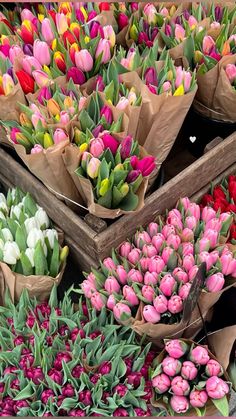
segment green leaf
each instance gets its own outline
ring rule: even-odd
[[[83,108],[79,115],[79,120],[81,127],[81,128],[84,133],[88,128],[91,132],[95,127],[95,124],[91,117],[89,116],[88,112],[84,109]]]
[[[21,251],[25,251],[27,248],[26,237],[24,229],[23,230],[22,226],[18,226],[16,232],[15,238],[15,242],[16,242],[18,246]]]
[[[14,399],[15,401],[27,399],[31,397],[35,394],[35,391],[31,383],[30,383],[21,391],[20,391]]]
[[[139,200],[138,196],[134,194],[132,190],[130,189],[128,193],[121,203],[119,208],[125,211],[133,211],[137,208],[139,201]]]
[[[30,194],[28,193],[27,193],[24,200],[24,211],[29,215],[33,217],[37,211],[37,206],[34,200]]]
[[[229,416],[229,405],[228,400],[226,396],[222,397],[224,398],[218,399],[211,399],[213,403],[219,412],[225,417]]]
[[[142,174],[140,174],[135,181],[130,184],[130,185],[132,188],[133,193],[136,193],[138,190],[143,180]]]
[[[33,275],[34,271],[30,261],[26,254],[23,252],[21,252],[20,259],[21,264],[23,273],[23,275],[28,276]]]
[[[106,194],[102,197],[99,198],[97,202],[100,205],[106,208],[110,209],[112,206],[112,191],[113,190],[109,189]]]
[[[107,102],[109,99],[113,104],[114,98],[114,81],[112,80],[109,85],[106,86],[104,91]]]
[[[187,58],[190,68],[193,68],[193,60],[195,48],[194,45],[194,40],[192,35],[186,39],[184,45],[184,56]]]
[[[48,273],[47,261],[45,256],[41,241],[39,240],[37,244],[36,244],[34,256],[35,270],[35,275],[44,275]]]
[[[60,266],[60,250],[58,240],[54,240],[54,244],[52,256],[50,266],[50,276],[54,278],[58,275],[59,270]]]

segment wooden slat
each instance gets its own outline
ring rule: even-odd
[[[37,202],[44,208],[48,215],[53,221],[57,225],[82,248],[91,256],[89,257],[96,259],[96,252],[94,246],[94,237],[96,236],[96,232],[91,229],[86,223],[69,208],[64,203],[59,200],[50,192],[30,173],[19,164],[2,149],[0,149],[0,181],[2,177],[10,181],[12,185],[16,185],[25,191],[30,192]]]
[[[100,258],[107,256],[109,254],[111,247],[115,247],[127,237],[131,237],[139,226],[144,225],[151,221],[159,214],[163,213],[166,208],[169,209],[175,205],[180,196],[191,196],[197,192],[229,167],[236,162],[236,133],[234,133],[195,162],[172,179],[146,199],[144,209],[139,212],[135,216],[131,214],[123,217],[105,231],[97,235],[95,239],[97,248]]]

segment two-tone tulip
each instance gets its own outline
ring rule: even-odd
[[[83,49],[75,53],[75,63],[77,68],[84,72],[88,72],[92,70],[93,66],[93,58],[89,51],[85,49]]]
[[[34,56],[42,66],[45,65],[49,65],[51,61],[51,59],[49,47],[47,43],[38,39],[34,41],[33,48],[33,54]]]

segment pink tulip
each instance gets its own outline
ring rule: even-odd
[[[210,359],[207,364],[205,369],[207,377],[217,376],[221,376],[223,373],[223,369],[221,365],[216,360],[212,359]]]
[[[53,140],[55,144],[58,144],[64,141],[68,140],[68,135],[64,132],[65,131],[59,128],[57,128],[54,133],[53,136]]]
[[[182,251],[183,257],[187,256],[188,255],[193,255],[194,253],[194,248],[192,243],[184,242],[182,245]]]
[[[124,111],[127,107],[128,105],[129,107],[129,100],[125,97],[121,97],[118,102],[116,106],[117,109],[122,110]]]
[[[152,305],[145,305],[143,309],[143,316],[146,321],[154,324],[159,322],[161,318],[160,314],[158,313]]]
[[[150,259],[148,258],[142,257],[139,261],[139,262],[141,269],[144,273],[149,270],[149,263]]]
[[[110,271],[115,270],[116,268],[116,266],[112,258],[108,257],[107,259],[106,257],[103,261],[103,265],[106,266],[104,267]]]
[[[189,396],[190,398],[190,402],[191,406],[195,407],[196,408],[201,408],[205,406],[207,402],[208,398],[208,396],[205,390],[198,390],[194,389],[196,390],[192,390]]]
[[[191,202],[188,207],[187,214],[191,216],[194,216],[196,220],[199,220],[200,218],[200,206],[198,204],[194,203]]]
[[[222,265],[222,271],[223,275],[229,275],[235,272],[236,268],[236,258],[235,260],[231,252],[226,253],[228,254],[222,254],[220,258],[220,261]]]
[[[214,230],[209,229],[204,232],[203,237],[208,239],[210,242],[210,246],[211,248],[215,248],[217,246],[218,242],[218,236],[219,236],[218,232]]]
[[[188,25],[189,23],[190,28],[194,28],[198,23],[195,17],[191,15],[188,20]]]
[[[115,295],[109,295],[109,297],[108,297],[106,305],[108,309],[113,310],[113,309],[116,304],[116,300],[114,296]]]
[[[217,273],[210,276],[206,279],[206,287],[209,292],[217,292],[223,289],[225,281],[224,276],[224,275],[220,272]]]
[[[236,68],[235,64],[227,64],[225,70],[227,76],[231,84],[233,84],[233,83],[236,78]]]
[[[172,314],[176,314],[182,312],[183,308],[183,302],[180,296],[176,295],[172,295],[170,299],[168,301],[168,309]]]
[[[158,232],[159,228],[157,223],[153,222],[152,222],[148,225],[147,230],[147,231],[150,237],[152,238],[158,234]]]
[[[196,364],[201,365],[206,365],[208,362],[210,358],[208,354],[208,350],[201,346],[197,346],[191,351],[190,356],[190,360]]]
[[[101,138],[96,138],[98,139],[93,138],[95,139],[90,140],[89,149],[90,147],[90,153],[95,157],[99,158],[102,154],[104,151],[104,144]]]
[[[16,45],[12,45],[9,50],[9,58],[12,64],[14,64],[15,59],[20,56],[21,56],[22,52],[22,50],[20,46]]]
[[[178,293],[179,297],[183,300],[186,300],[187,299],[190,292],[191,286],[192,285],[189,281],[188,283],[184,284],[179,288]]]
[[[28,20],[32,22],[35,20],[35,16],[29,9],[25,8],[21,11],[21,14],[20,12],[22,23],[24,20]]]
[[[33,148],[31,150],[31,154],[36,154],[42,152],[43,148],[40,144],[35,144]]]
[[[195,264],[194,256],[191,254],[186,255],[183,259],[182,264],[182,265],[184,269],[188,272],[190,271],[190,270]]]
[[[38,60],[34,57],[28,56],[24,56],[22,60],[22,67],[24,71],[30,75],[31,75],[34,70],[41,70],[42,67]]]
[[[207,222],[205,228],[205,230],[209,230],[208,229],[217,231],[219,233],[222,227],[222,223],[219,218],[213,218]]]
[[[164,375],[163,373],[158,375],[152,379],[152,385],[157,393],[160,394],[162,394],[168,391],[171,383],[169,378],[165,373]]]
[[[187,412],[189,408],[189,403],[187,397],[183,396],[181,396],[173,395],[170,400],[170,404],[174,412],[179,413],[177,414],[182,414]]]
[[[170,357],[177,359],[181,358],[184,354],[185,355],[188,349],[188,345],[183,341],[179,339],[171,339],[173,340],[169,340],[165,341],[165,349],[167,353],[168,353]]]
[[[160,290],[165,296],[170,297],[173,293],[175,290],[177,285],[176,281],[171,274],[167,274],[161,279],[159,288]]]
[[[162,254],[162,256],[161,254],[163,260],[166,265],[167,265],[170,258],[174,252],[174,249],[168,246],[167,246],[163,249]]]
[[[34,42],[33,47],[33,54],[34,56],[42,66],[44,65],[48,65],[47,66],[51,63],[51,59],[49,47],[47,43],[38,39],[37,38]]]
[[[43,116],[37,113],[36,113],[32,115],[31,118],[32,123],[35,129],[35,130],[39,129],[39,124],[43,125],[42,126],[42,127],[46,127],[46,122]]]
[[[105,290],[110,294],[115,293],[119,293],[120,291],[120,285],[117,280],[114,276],[109,276],[105,281],[104,286]]]
[[[113,311],[114,315],[117,321],[121,320],[121,321],[129,319],[131,316],[131,311],[127,304],[122,303],[118,303],[114,306]]]
[[[193,216],[189,216],[185,218],[185,223],[186,227],[192,230],[196,230],[195,229],[197,225],[197,221],[195,217]]]
[[[93,293],[97,291],[95,285],[93,285],[90,281],[86,280],[84,280],[81,285],[81,288],[85,296],[85,297],[90,299]]]
[[[146,272],[144,276],[144,284],[147,285],[156,285],[158,281],[158,274],[155,272]]]
[[[133,282],[143,283],[143,278],[142,274],[139,270],[133,269],[131,269],[128,274],[128,279]]]
[[[190,390],[190,387],[188,381],[184,379],[180,376],[175,376],[177,377],[174,377],[171,383],[171,391],[172,391],[174,395],[180,396],[184,396],[189,394]]]
[[[171,247],[173,247],[174,250],[177,250],[181,243],[181,240],[179,236],[177,235],[172,234],[170,235],[169,235],[166,241],[167,245]]]
[[[132,306],[134,306],[139,304],[139,300],[134,291],[132,287],[127,285],[126,284],[123,288],[123,295],[126,301],[127,300],[131,305]]]
[[[161,256],[155,256],[149,259],[148,268],[151,273],[153,272],[157,272],[155,273],[160,274],[163,270],[165,268],[165,264]]]
[[[106,297],[105,297],[101,294],[98,292],[94,292],[91,297],[91,303],[94,308],[98,311],[101,311],[102,308],[105,307],[106,303]]]
[[[180,198],[178,202],[178,205],[179,203],[180,207],[183,207],[186,212],[190,204],[190,201],[188,197],[183,197],[185,198]]]
[[[189,361],[184,361],[182,365],[181,374],[181,375],[184,379],[192,381],[193,380],[197,377],[198,371],[198,370],[193,362]]]
[[[50,90],[46,85],[45,87],[41,88],[39,92],[38,97],[37,99],[40,104],[43,105],[45,100],[46,101],[49,100],[52,96]]]
[[[175,26],[175,36],[176,40],[178,40],[180,42],[184,40],[185,36],[185,30],[181,25],[177,24]]]
[[[165,81],[167,82],[164,82],[162,86],[163,90],[163,92],[167,92],[172,91],[172,86],[170,82],[169,81]]]
[[[146,156],[143,158],[139,160],[135,157],[137,156],[132,156],[130,161],[133,168],[133,169],[140,170],[142,174],[143,177],[147,177],[148,176],[152,173],[156,166],[155,161],[155,157],[151,156]]]
[[[49,83],[49,78],[48,73],[47,75],[44,71],[38,70],[34,70],[33,72],[32,70],[32,75],[36,83],[40,88],[48,85]]]
[[[179,267],[176,267],[173,271],[172,273],[173,277],[177,279],[179,281],[184,282],[182,283],[187,283],[189,280],[188,274]]]
[[[64,125],[68,124],[70,120],[69,113],[68,115],[67,111],[61,111],[60,114],[60,123]]]
[[[135,234],[135,236],[134,241],[137,247],[142,250],[144,244],[149,244],[153,241],[152,240],[149,234],[145,231],[141,232],[139,232]]]
[[[68,28],[68,23],[66,15],[65,15],[62,13],[56,13],[56,24],[57,30],[59,35],[63,35],[66,31]]]
[[[93,68],[93,58],[89,51],[85,49],[81,49],[81,50],[76,52],[75,55],[75,63],[77,68],[84,72],[88,72],[92,70]]]
[[[119,281],[122,285],[125,285],[127,282],[127,276],[128,276],[126,271],[122,265],[118,265],[116,269],[117,276]]]
[[[168,303],[167,298],[163,295],[161,294],[157,296],[153,301],[154,308],[155,308],[157,312],[161,314],[165,313],[168,309]]]
[[[130,260],[128,261],[134,265],[136,265],[140,259],[141,257],[141,250],[136,248],[135,248],[133,249],[132,249],[128,256],[128,258],[126,259]]]
[[[159,252],[165,240],[164,236],[162,235],[164,234],[158,233],[152,237],[152,243],[155,247],[157,252]],[[169,235],[172,236],[173,236],[173,234]]]
[[[210,55],[210,54],[215,47],[215,43],[214,39],[210,36],[204,36],[202,44],[202,51],[204,55]]]
[[[225,395],[229,393],[229,387],[227,383],[220,378],[215,376],[211,376],[206,382],[206,391],[209,397],[213,399],[220,399],[224,397]]]
[[[210,240],[208,238],[204,237],[202,239],[201,238],[197,244],[200,254],[202,252],[209,251],[210,247]]]
[[[95,54],[95,58],[98,59],[101,55],[101,64],[105,64],[109,62],[111,58],[110,43],[107,39],[100,39],[98,43],[97,48]]]
[[[181,231],[181,236],[182,242],[190,242],[194,240],[194,234],[192,230],[188,228],[184,228],[182,232]]]
[[[169,224],[175,227],[179,230],[183,230],[183,224],[180,218],[174,215],[172,216],[168,215],[167,220],[167,224]],[[162,232],[164,235],[163,231]]]
[[[212,219],[216,217],[216,212],[213,208],[209,207],[204,207],[202,211],[201,218],[205,223],[207,223]]]
[[[158,82],[157,78],[156,69],[154,67],[150,67],[148,68],[147,68],[144,74],[144,79],[146,83],[146,85],[158,86]]]
[[[142,288],[141,293],[142,291],[142,295],[147,301],[152,302],[155,296],[155,292],[153,288],[149,285],[144,285]],[[155,305],[154,306],[156,309]]]
[[[169,377],[173,377],[180,373],[182,364],[181,363],[179,360],[169,356],[166,356],[162,362],[162,368],[163,372],[169,376]]]
[[[165,225],[162,230],[162,232],[161,232],[165,239],[167,239],[167,237],[171,234],[176,234],[176,230],[174,226],[175,225]]]
[[[108,133],[104,133],[106,134],[102,134],[101,137],[103,141],[106,150],[106,148],[108,148],[110,149],[113,155],[115,155],[117,150],[119,146],[119,144],[117,140],[111,135]],[[109,110],[111,109],[109,108],[108,108]]]
[[[155,247],[151,244],[145,244],[142,249],[142,251],[143,255],[150,258],[155,256],[157,255],[157,251]]]
[[[122,257],[127,258],[129,254],[130,253],[132,248],[130,243],[129,242],[125,242],[122,244],[121,245],[119,249],[119,253]]]
[[[168,214],[168,217],[173,218],[171,217],[176,217],[180,219],[181,221],[182,219],[182,215],[180,211],[176,208],[175,208],[171,210],[170,210]]]
[[[50,20],[49,18],[45,18],[42,20],[41,27],[41,32],[43,37],[46,42],[50,45],[51,43],[54,39],[55,38],[54,33],[52,29]]]

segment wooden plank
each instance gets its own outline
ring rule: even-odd
[[[89,253],[90,257],[96,259],[96,251],[94,247],[94,237],[98,234],[94,231],[77,215],[61,201],[56,198],[52,193],[48,191],[44,185],[12,158],[1,148],[0,151],[0,177],[10,180],[11,184],[19,186],[23,190],[31,193],[37,202],[44,208],[48,215],[53,221],[57,225],[82,248]]]
[[[204,150],[204,154],[206,153],[219,144],[223,141],[223,138],[219,137],[216,137],[216,138],[211,141],[211,142],[207,144]]]
[[[145,200],[145,207],[138,213],[134,215],[132,214],[124,216],[114,224],[108,227],[107,230],[95,236],[95,240],[100,259],[108,255],[112,247],[115,247],[127,237],[131,237],[139,226],[144,225],[151,221],[159,214],[163,213],[166,208],[169,209],[175,205],[180,196],[191,196],[198,191],[230,166],[236,162],[236,133],[234,133],[191,165],[165,184]]]

